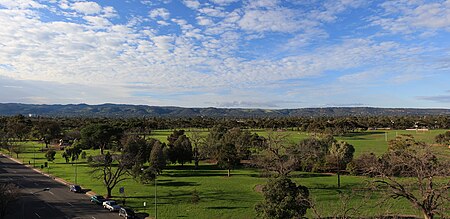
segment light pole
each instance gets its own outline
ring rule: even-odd
[[[36,152],[36,148],[33,148],[34,155],[33,162],[33,167],[35,168]]]
[[[75,161],[75,184],[77,184],[77,158]]]
[[[157,219],[157,178],[155,173],[155,189],[154,193],[155,197],[155,219]]]

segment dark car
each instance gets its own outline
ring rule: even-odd
[[[99,195],[95,195],[90,198],[91,202],[101,205],[102,205],[103,202],[107,200],[107,198],[106,200],[103,196]]]
[[[81,193],[82,191],[81,187],[78,185],[70,185],[70,191],[73,192],[77,193]]]
[[[119,216],[121,216],[128,219],[135,218],[135,212],[131,209],[129,208],[124,207],[120,208],[119,212]]]

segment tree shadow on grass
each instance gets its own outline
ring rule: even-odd
[[[183,182],[177,181],[165,182],[161,182],[159,181],[157,182],[158,186],[177,187],[188,186],[196,186],[200,185],[199,183],[191,182]]]
[[[352,132],[345,134],[341,135],[341,137],[345,137],[359,139],[354,137],[365,136],[377,134],[383,134],[386,132],[378,131],[374,131],[372,132]],[[362,138],[360,139],[362,140],[366,140],[368,139]]]
[[[334,174],[326,173],[295,173],[291,174],[291,177],[294,178],[306,178],[323,177],[330,177],[335,176]]]
[[[149,216],[149,214],[147,213],[143,213],[139,212],[141,213],[136,213],[135,216],[135,218],[143,219]]]
[[[227,210],[238,209],[242,209],[247,207],[237,207],[221,206],[215,206],[213,207],[206,207],[206,209],[210,209],[221,210]]]

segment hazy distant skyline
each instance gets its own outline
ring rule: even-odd
[[[442,1],[400,0],[394,1],[340,0],[212,0],[208,1],[186,0],[104,0],[94,1],[72,0],[0,0],[0,102],[51,104],[85,103],[90,104],[114,103],[193,107],[293,108],[337,106],[409,107],[428,108],[450,108],[450,0]]]

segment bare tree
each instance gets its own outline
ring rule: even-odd
[[[6,216],[7,212],[8,206],[12,201],[16,200],[19,196],[19,189],[15,184],[9,183],[0,183],[0,218],[4,218]]]
[[[102,181],[105,186],[107,190],[107,197],[112,197],[112,190],[118,183],[123,181],[129,178],[128,169],[131,168],[131,162],[128,162],[134,160],[123,155],[117,155],[115,154],[111,155],[108,151],[105,155],[101,155],[93,157],[91,162],[89,163],[91,168],[92,168],[91,173],[93,176]]]
[[[420,144],[401,150],[391,151],[382,156],[376,166],[371,168],[367,173],[380,177],[375,181],[376,188],[383,189],[387,189],[389,198],[403,198],[409,201],[411,205],[420,210],[425,218],[430,219],[436,215],[443,216],[449,207],[450,198],[449,194],[450,182],[447,177],[450,175],[450,163],[446,160],[440,160],[434,155],[429,146]],[[402,178],[403,177],[410,177],[409,180]]]

